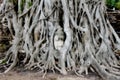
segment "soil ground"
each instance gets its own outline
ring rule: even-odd
[[[101,80],[98,76],[92,73],[93,74],[86,75],[82,77],[83,76],[79,77],[75,75],[70,75],[64,76],[60,74],[48,73],[46,74],[44,78],[43,77],[43,73],[37,72],[36,72],[24,71],[26,72],[22,71],[21,72],[15,71],[11,71],[5,74],[0,74],[0,80]]]
[[[0,80],[103,80],[96,74],[98,73],[89,72],[87,75],[83,74],[81,76],[77,76],[74,72],[68,72],[68,75],[64,75],[60,74],[57,70],[56,73],[52,73],[54,72],[48,70],[48,73],[47,74],[41,73],[40,73],[39,69],[36,68],[35,70],[29,70],[25,69],[24,65],[20,64],[17,65],[17,66],[12,69],[12,70],[7,73],[3,73],[3,71],[4,71],[6,67],[3,66],[5,65],[0,65]]]

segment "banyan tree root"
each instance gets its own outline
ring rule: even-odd
[[[118,36],[110,24],[105,13],[106,9],[105,8],[105,4],[104,0],[4,0],[4,1],[1,5],[0,9],[2,14],[1,13],[1,17],[5,19],[8,23],[1,23],[9,28],[10,32],[13,37],[13,41],[11,43],[12,45],[6,53],[6,57],[2,60],[1,59],[1,64],[4,62],[10,65],[5,72],[5,73],[12,69],[15,66],[20,62],[20,60],[17,56],[21,54],[21,51],[25,56],[23,60],[22,61],[25,66],[30,69],[33,68],[38,67],[41,71],[46,72],[48,71],[46,70],[52,70],[53,72],[57,70],[61,73],[65,75],[66,75],[68,71],[73,71],[78,75],[80,75],[85,72],[87,75],[88,73],[88,69],[90,69],[95,72],[101,77],[105,80],[120,80],[120,75],[119,70],[120,72],[119,62],[114,53],[114,50],[120,50],[120,40]]]

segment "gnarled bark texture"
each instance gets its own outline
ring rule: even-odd
[[[66,75],[68,71],[73,71],[78,75],[82,74],[84,71],[87,75],[88,73],[88,69],[92,69],[91,70],[98,73],[103,79],[108,80],[120,80],[119,65],[119,63],[114,53],[115,50],[119,50],[120,48],[120,40],[118,36],[110,24],[105,13],[105,9],[104,0],[4,0],[0,8],[1,14],[2,12],[1,17],[5,17],[2,19],[7,21],[7,23],[2,22],[2,24],[8,27],[13,38],[11,45],[12,45],[6,53],[6,57],[2,60],[1,59],[1,63],[6,62],[9,66],[7,70],[5,70],[5,73],[12,69],[16,64],[20,61],[18,57],[21,53],[22,52],[25,56],[24,60],[22,60],[24,65],[26,65],[26,68],[33,68],[37,67],[42,71],[47,72],[47,70],[57,70],[61,73],[65,75]]]

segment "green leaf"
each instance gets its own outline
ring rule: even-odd
[[[117,2],[115,6],[117,9],[120,9],[120,2]]]
[[[29,8],[30,7],[34,4],[30,1],[28,3]]]
[[[33,3],[31,2],[29,2],[29,6],[32,6]]]
[[[106,0],[106,5],[109,7],[115,7],[116,0]]]

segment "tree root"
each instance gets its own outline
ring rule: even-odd
[[[114,53],[114,50],[120,50],[120,39],[110,24],[105,15],[105,6],[103,0],[29,0],[24,2],[23,6],[20,6],[22,0],[18,0],[19,7],[18,7],[17,11],[14,9],[4,14],[4,17],[6,17],[8,22],[8,25],[6,25],[10,30],[12,34],[13,38],[10,49],[7,51],[6,56],[3,60],[0,61],[2,65],[2,62],[6,61],[6,64],[11,64],[5,72],[6,73],[19,63],[18,55],[20,54],[20,49],[24,50],[25,57],[23,60],[23,64],[27,67],[25,68],[33,69],[37,67],[43,72],[47,73],[48,70],[52,70],[54,72],[59,71],[62,75],[67,75],[68,71],[74,71],[79,77],[83,73],[89,74],[88,68],[92,70],[90,71],[96,72],[101,77],[105,80],[120,80],[119,65],[120,67],[119,62]],[[0,8],[1,12],[4,13],[4,11],[9,10],[9,8],[14,6],[15,5],[10,2],[5,2],[8,0],[4,0],[3,4]],[[9,16],[10,15],[13,17],[9,18]],[[28,3],[32,4],[28,6]]]

